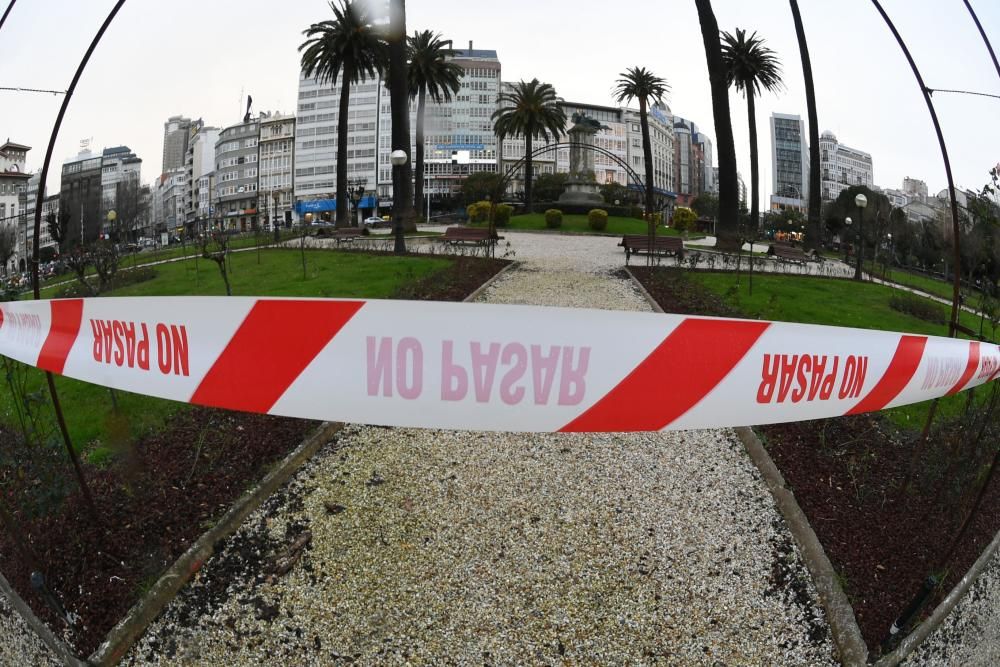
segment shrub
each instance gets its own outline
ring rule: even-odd
[[[677,207],[674,212],[673,219],[674,228],[680,232],[688,231],[693,229],[697,220],[697,216],[690,208],[684,207]]]
[[[494,214],[494,223],[498,226],[506,226],[509,222],[514,210],[512,206],[504,204],[500,204],[496,206]]]
[[[641,207],[632,205],[629,210],[629,216],[640,220],[644,220],[644,209]]]
[[[484,222],[488,220],[491,206],[490,202],[484,201],[480,201],[467,206],[467,213],[470,222],[475,223]]]
[[[545,211],[545,219],[546,227],[552,229],[560,228],[562,224],[562,212],[557,209],[549,209]]]
[[[890,307],[895,310],[934,324],[945,324],[947,320],[944,309],[934,302],[910,293],[895,290],[889,301]]]
[[[590,228],[595,231],[603,231],[607,228],[608,218],[608,213],[601,209],[594,209],[588,212],[588,224]]]

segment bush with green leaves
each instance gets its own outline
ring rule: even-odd
[[[641,220],[644,219],[644,210],[642,207],[634,205],[630,207],[630,217]]]
[[[603,231],[607,228],[608,220],[608,215],[607,211],[600,209],[594,209],[588,212],[588,224],[590,228],[595,231]]]
[[[673,225],[676,230],[680,232],[689,231],[693,229],[697,220],[697,216],[692,209],[685,207],[677,207],[674,212],[673,219]]]
[[[552,229],[560,228],[562,224],[562,212],[557,209],[549,209],[545,211],[545,219],[546,227]]]
[[[506,226],[509,222],[514,210],[512,206],[504,204],[499,204],[495,207],[494,218],[494,224],[497,226]]]
[[[892,309],[931,323],[944,325],[947,321],[947,315],[944,309],[936,303],[922,297],[902,291],[895,291],[890,298],[889,304]]]
[[[470,222],[475,223],[488,222],[491,205],[489,201],[480,201],[467,206],[467,214]]]

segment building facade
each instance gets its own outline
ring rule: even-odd
[[[259,220],[258,211],[258,171],[260,126],[258,120],[252,119],[226,128],[220,132],[215,148],[215,199],[214,214],[215,224],[220,224],[226,229],[245,231],[257,228]]]
[[[163,155],[161,173],[165,173],[173,169],[184,167],[185,156],[187,149],[187,144],[190,134],[191,119],[180,116],[172,116],[164,124]]]
[[[5,265],[1,267],[4,273],[19,270],[24,264],[27,246],[23,231],[26,224],[24,200],[28,183],[31,177],[26,168],[26,155],[32,148],[7,140],[0,148],[0,227],[15,229],[15,242],[12,255]]]
[[[772,194],[770,200],[770,209],[775,211],[789,208],[803,212],[807,211],[809,172],[809,151],[804,121],[797,115],[773,113],[770,118],[772,163]]]
[[[873,189],[874,182],[872,160],[871,155],[840,143],[832,132],[825,131],[820,138],[821,194],[823,201],[835,200],[843,190],[860,184]]]
[[[128,209],[130,213],[135,207],[125,202],[125,198],[133,196],[138,191],[141,181],[141,171],[142,161],[127,145],[105,149],[102,153],[102,233],[106,234],[110,233],[110,222],[107,214],[114,209],[117,214],[123,213],[117,209]],[[131,225],[134,221],[126,221]]]
[[[104,219],[102,155],[91,152],[89,148],[85,147],[78,155],[65,161],[61,171],[60,210],[68,216],[68,224],[63,251],[80,245],[87,245],[98,239],[103,229]]]
[[[276,114],[261,114],[260,121],[259,156],[258,160],[259,178],[259,195],[260,207],[265,213],[262,219],[268,227],[281,226],[292,226],[294,211],[294,159],[296,116]]]
[[[189,234],[206,230],[210,226],[213,175],[215,170],[215,149],[221,131],[217,128],[207,126],[200,120],[191,125],[191,132],[185,158],[186,183],[184,196],[185,216],[185,225]]]
[[[926,201],[928,197],[928,188],[925,182],[922,180],[905,177],[903,181],[902,189],[905,194],[912,200]]]

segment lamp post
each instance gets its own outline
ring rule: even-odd
[[[889,243],[889,257],[887,262],[885,266],[885,270],[883,273],[883,280],[888,275],[892,264],[894,260],[894,253],[893,238],[891,233],[887,233],[887,239]]]
[[[862,280],[863,248],[864,241],[863,236],[863,225],[864,211],[868,202],[867,197],[863,194],[859,193],[855,198],[855,203],[859,210],[859,221],[857,237],[858,239],[858,247],[856,261],[855,280]]]
[[[844,233],[842,241],[844,248],[844,263],[849,265],[849,245],[847,241],[848,233],[850,229],[852,224],[852,219],[849,217],[845,217],[845,223],[846,227]]]
[[[109,210],[106,217],[109,224],[108,229],[108,238],[110,239],[114,224],[117,219],[117,212],[113,209]]]
[[[395,241],[394,246],[394,252],[398,254],[406,253],[402,222],[400,214],[405,208],[399,198],[405,194],[401,191],[393,191],[393,207],[392,212],[393,232]],[[393,177],[393,184],[401,184],[401,168],[408,162],[408,155],[406,151],[401,149],[394,149],[390,155],[390,161],[397,177]]]

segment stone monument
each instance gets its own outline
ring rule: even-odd
[[[583,113],[574,113],[571,119],[575,125],[568,131],[569,140],[573,145],[570,149],[570,173],[563,192],[558,201],[562,204],[575,205],[600,205],[604,203],[595,179],[594,162],[595,153],[592,149],[595,135],[602,129],[609,129]]]

